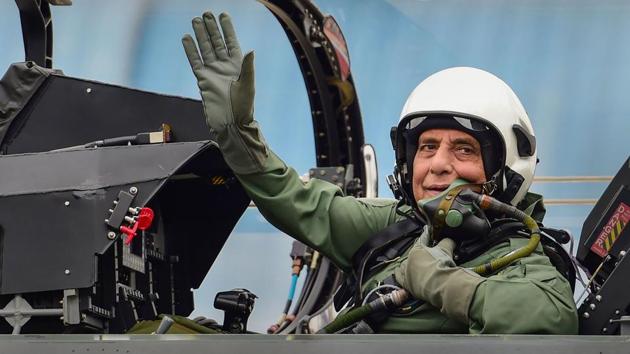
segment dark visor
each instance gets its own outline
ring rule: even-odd
[[[449,118],[453,121],[462,126],[466,130],[478,132],[482,132],[490,130],[488,126],[478,120],[462,117],[448,115],[432,116],[421,116],[410,118],[405,125],[405,130],[412,130],[419,126],[429,118],[432,120],[434,119],[439,120],[437,119]]]

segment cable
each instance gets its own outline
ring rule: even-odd
[[[365,305],[370,297],[371,296],[377,291],[379,290],[386,289],[392,289],[396,290],[400,289],[400,287],[393,285],[387,284],[383,284],[373,289],[365,296],[363,300],[362,305]]]
[[[137,145],[164,143],[170,142],[172,137],[171,134],[171,127],[167,124],[162,124],[160,131],[139,133],[135,135],[125,136],[110,138],[94,141],[85,144],[51,150],[55,152],[68,151],[80,149],[88,149],[112,146]]]
[[[281,332],[295,320],[297,314],[303,306],[304,302],[309,296],[313,286],[313,284],[317,274],[317,266],[320,256],[319,252],[313,251],[310,264],[307,270],[307,275],[303,285],[302,290],[298,299],[295,303],[293,309],[289,315],[287,308],[285,311],[285,316],[276,324],[278,325],[272,333],[277,334]]]
[[[602,261],[590,278],[588,284],[580,295],[575,303],[579,303],[584,295],[588,290],[595,277],[602,268],[605,263],[609,260],[610,260],[610,255],[607,255]]]
[[[588,289],[588,286],[583,277],[583,274],[590,278],[591,275],[589,270],[581,264],[573,254],[574,246],[574,238],[570,236],[569,249],[569,256],[576,275],[576,278],[582,286],[586,289]],[[576,304],[578,303],[576,300]]]
[[[330,260],[327,258],[322,258],[320,266],[318,267],[317,274],[314,278],[315,278],[314,282],[309,295],[305,300],[303,305],[299,312],[297,313],[296,318],[301,318],[310,313],[315,305],[321,292],[328,277],[328,273],[332,266]],[[287,334],[294,330],[298,324],[295,320],[284,329],[279,333],[283,334]]]
[[[304,305],[304,301],[309,297],[313,286],[313,283],[315,279],[317,274],[318,266],[321,254],[317,251],[314,251],[312,257],[308,271],[308,275],[310,275],[310,278],[306,278],[303,290],[300,295],[300,299],[291,313],[295,316],[300,309]]]
[[[298,278],[301,272],[303,265],[303,255],[297,256],[293,256],[293,252],[294,252],[296,248],[294,244],[294,249],[292,252],[293,259],[292,268],[291,283],[289,288],[289,292],[287,297],[287,301],[284,309],[280,317],[277,322],[271,325],[266,331],[270,334],[277,333],[285,322],[288,313],[292,305]]]
[[[293,308],[291,312],[291,315],[295,315],[304,302],[305,295],[309,294],[308,293],[308,289],[312,286],[313,279],[314,277],[312,276],[314,272],[309,268],[307,270],[306,278],[305,278],[303,286],[299,296],[297,300],[294,304]]]
[[[339,316],[333,321],[316,333],[330,334],[338,332],[358,322],[369,315],[376,312],[390,310],[398,307],[405,303],[410,296],[406,289],[399,289],[393,291],[359,307],[353,309],[344,314]]]
[[[287,313],[290,308],[290,304],[292,301],[294,296],[298,278],[299,275],[297,274],[293,274],[291,278],[292,278],[290,288],[288,299],[288,307],[284,309],[286,310],[283,312]]]

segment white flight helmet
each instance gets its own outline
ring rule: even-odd
[[[398,126],[392,129],[392,141],[396,154],[396,177],[407,199],[413,195],[411,183],[412,166],[420,133],[429,129],[440,128],[448,128],[457,129],[469,133],[477,139],[481,145],[486,177],[494,188],[491,194],[505,202],[515,205],[522,200],[531,185],[537,161],[535,137],[530,120],[520,101],[510,87],[499,78],[483,70],[467,67],[454,67],[437,72],[420,83],[413,91],[404,105]]]

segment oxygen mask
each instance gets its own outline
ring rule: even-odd
[[[530,240],[526,245],[503,256],[472,268],[477,274],[487,274],[498,270],[516,260],[529,255],[536,249],[540,240],[540,230],[536,221],[524,212],[511,205],[502,202],[484,193],[485,185],[481,184],[471,184],[459,179],[451,184],[447,190],[432,198],[419,201],[417,205],[431,223],[433,240],[438,241],[443,238],[448,237],[459,243],[463,241],[469,241],[487,236],[491,230],[491,224],[483,211],[487,211],[513,218],[523,223],[530,233]]]
[[[473,184],[461,179],[457,179],[444,191],[436,196],[431,198],[420,200],[418,205],[431,223],[433,240],[437,242],[443,238],[447,237],[452,239],[458,243],[465,240],[482,238],[488,235],[491,229],[491,225],[484,212],[477,202],[479,195],[482,191],[483,185],[479,184]]]

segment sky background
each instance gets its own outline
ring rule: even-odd
[[[630,2],[605,0],[532,0],[528,1],[470,0],[316,0],[321,10],[334,16],[343,31],[349,47],[351,66],[363,117],[365,140],[376,148],[379,171],[379,193],[383,198],[392,196],[384,182],[394,163],[389,136],[390,127],[395,125],[407,96],[420,81],[436,71],[453,66],[473,66],[492,72],[508,83],[521,99],[534,125],[538,144],[537,176],[613,176],[628,157],[628,134],[630,130],[630,20]],[[198,98],[198,90],[179,40],[185,32],[191,33],[190,20],[207,9],[231,14],[244,51],[255,50],[257,91],[255,111],[269,145],[302,175],[316,165],[309,105],[298,65],[285,35],[275,17],[259,3],[252,0],[177,0],[115,0],[103,1],[75,0],[72,7],[53,7],[54,33],[54,66],[69,76],[96,80],[155,92]],[[248,288],[260,297],[250,321],[250,330],[263,331],[277,319],[284,305],[290,280],[290,239],[265,221],[256,210],[247,210],[201,287],[195,292],[196,306],[195,314],[222,319],[222,314],[211,307],[216,292],[239,287]],[[14,1],[0,2],[0,69],[24,59],[18,11]],[[606,183],[535,183],[532,189],[548,198],[599,198]],[[571,230],[578,240],[582,224],[592,206],[548,206],[547,225]]]

